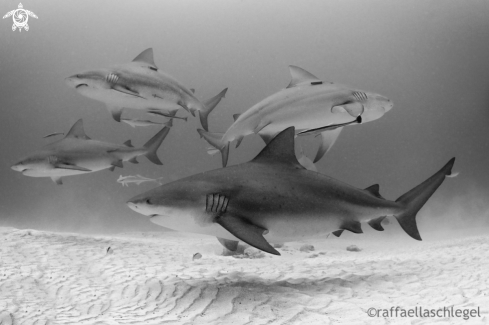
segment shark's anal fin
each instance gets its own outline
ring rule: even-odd
[[[266,144],[267,144],[274,138],[276,134],[272,134],[263,132],[259,132],[258,134],[262,139],[265,143]]]
[[[271,246],[262,235],[267,232],[267,230],[255,225],[240,217],[235,216],[228,213],[226,213],[218,216],[213,220],[220,225],[228,231],[233,235],[244,242],[256,248],[271,254],[280,255],[280,253]]]
[[[339,228],[343,230],[347,230],[352,232],[355,233],[363,233],[363,231],[361,227],[361,223],[355,220],[344,220]]]
[[[116,160],[114,161],[110,164],[114,167],[116,167],[123,168],[123,164],[121,160]]]
[[[52,181],[56,183],[57,185],[61,185],[63,184],[62,181],[61,177],[57,177],[53,176],[52,178],[51,176]]]
[[[387,216],[381,216],[383,217],[374,218],[376,219],[371,219],[368,223],[372,228],[378,231],[384,231],[384,229],[381,224],[382,222],[386,217]]]
[[[137,161],[137,157],[134,157],[128,160],[128,161],[134,164],[138,164],[140,162]]]
[[[114,171],[116,166],[113,165],[109,168],[108,169],[113,172]],[[123,185],[124,187],[124,184]]]
[[[118,121],[116,122],[121,122],[121,117],[123,109],[122,107],[110,106],[108,104],[107,108],[111,114],[114,120]]]
[[[220,242],[222,246],[226,248],[227,250],[235,252],[237,249],[239,242],[240,241],[235,241],[222,238],[217,237],[218,241]]]
[[[134,147],[132,144],[131,140],[128,140],[122,144],[126,145],[124,146],[130,147]]]
[[[336,230],[338,231],[333,231],[332,234],[337,237],[340,237],[344,230]]]

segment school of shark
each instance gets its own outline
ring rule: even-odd
[[[84,174],[124,167],[123,162],[138,163],[137,157],[143,156],[156,165],[163,165],[157,154],[158,150],[177,120],[183,126],[190,115],[199,119],[202,129],[195,130],[195,137],[206,139],[209,154],[220,153],[222,168],[203,172],[165,184],[164,177],[153,179],[138,175],[121,176],[116,180],[125,187],[130,184],[157,183],[158,187],[127,200],[127,206],[134,211],[147,217],[155,224],[178,231],[214,236],[227,250],[236,251],[240,241],[270,254],[281,255],[273,245],[331,233],[339,237],[345,230],[355,233],[362,233],[362,224],[366,224],[378,231],[383,231],[382,223],[386,217],[393,217],[411,238],[422,240],[416,222],[416,215],[447,177],[454,177],[451,172],[455,159],[451,159],[429,178],[393,201],[382,197],[378,183],[362,190],[318,172],[315,163],[322,159],[335,143],[343,129],[378,120],[393,108],[392,100],[382,95],[322,80],[304,69],[293,65],[289,66],[291,78],[287,86],[257,103],[242,113],[233,115],[234,121],[223,134],[209,130],[209,116],[225,96],[228,88],[218,90],[206,100],[197,99],[194,89],[188,88],[156,66],[152,48],[147,48],[128,63],[77,73],[65,79],[67,85],[81,95],[104,103],[115,121],[122,122],[134,128],[162,128],[141,146],[134,146],[129,140],[120,145],[91,139],[85,132],[82,119],[78,120],[68,131],[48,134],[44,138],[63,136],[63,138],[34,151],[10,167],[28,177],[50,177],[57,185],[62,185],[62,177]],[[230,144],[235,141],[237,149],[245,137],[257,134],[266,144],[259,154],[249,162],[228,166]],[[320,137],[320,145],[313,160],[303,154],[298,158],[295,152],[295,139],[299,136]],[[160,120],[122,118],[123,110],[134,110]]]

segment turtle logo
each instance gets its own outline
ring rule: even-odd
[[[28,17],[30,16],[37,19],[38,17],[37,15],[32,12],[28,10],[23,9],[23,5],[19,2],[18,8],[9,12],[5,15],[4,14],[3,19],[13,16],[13,21],[12,30],[14,31],[18,28],[20,33],[23,27],[27,32],[29,29],[29,27],[27,23],[28,21]]]

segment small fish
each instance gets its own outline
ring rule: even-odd
[[[226,94],[227,88],[222,91],[217,95],[208,100],[203,102],[196,98],[193,91],[185,87],[175,79],[162,71],[155,65],[152,48],[148,48],[137,56],[132,62],[123,64],[112,68],[94,70],[76,74],[66,79],[66,83],[82,95],[105,103],[112,116],[116,121],[120,122],[123,109],[146,110],[156,108],[168,114],[175,113],[182,108],[194,115],[198,112],[202,127],[208,131],[208,116]]]
[[[161,178],[153,179],[144,177],[138,174],[138,175],[133,176],[129,175],[130,176],[124,176],[120,175],[119,179],[116,181],[124,186],[128,187],[130,183],[134,183],[138,185],[145,182],[155,182],[160,184],[161,185],[162,184],[160,180],[163,178]]]
[[[46,138],[55,136],[60,135],[64,135],[64,133],[60,132],[54,132],[56,133],[52,133],[45,136],[42,138]]]
[[[86,135],[83,126],[83,122],[80,118],[72,127],[66,136],[62,139],[45,146],[39,151],[33,153],[11,167],[13,170],[21,172],[23,175],[33,177],[49,177],[60,186],[63,183],[60,177],[88,173],[108,169],[112,171],[117,167],[122,168],[123,162],[128,161],[132,163],[139,163],[136,159],[139,156],[146,156],[152,163],[159,165],[163,165],[156,153],[162,142],[166,137],[171,128],[165,126],[160,131],[141,147],[137,148],[133,147],[130,140],[127,141],[122,145],[93,140]]]
[[[132,127],[135,128],[136,126],[147,127],[145,126],[164,125],[171,128],[172,124],[171,120],[164,123],[155,122],[148,120],[144,120],[130,119],[122,118],[121,121],[126,123]]]
[[[453,158],[435,174],[394,201],[385,199],[380,195],[378,183],[365,189],[360,189],[317,172],[311,172],[300,165],[296,157],[294,147],[295,129],[290,127],[278,134],[252,161],[234,166],[200,173],[163,185],[130,199],[127,203],[130,208],[141,214],[149,216],[151,222],[175,230],[216,236],[223,246],[231,250],[236,249],[239,240],[270,254],[281,255],[270,243],[281,243],[300,240],[331,233],[338,237],[345,229],[354,233],[362,233],[361,223],[364,222],[379,232],[385,229],[380,225],[387,216],[394,216],[404,231],[414,239],[422,240],[416,224],[416,215],[451,172],[455,159]]]

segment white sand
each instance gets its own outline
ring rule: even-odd
[[[282,256],[263,254],[261,258],[220,256],[221,247],[215,238],[170,232],[157,234],[136,234],[113,237],[70,234],[0,228],[1,255],[0,270],[0,324],[233,324],[489,324],[489,236],[480,235],[461,238],[416,242],[405,235],[376,237],[378,233],[361,235],[345,234],[340,239],[331,237],[308,241],[316,250],[302,253],[299,249],[304,243],[289,243],[279,250]],[[426,308],[452,307],[463,309],[481,307],[481,316],[465,321],[461,318],[370,318],[366,313],[369,308],[388,309],[396,306],[407,309],[419,306]],[[353,244],[361,248],[360,252],[347,252],[346,247]],[[199,251],[203,258],[192,261],[192,256]]]

